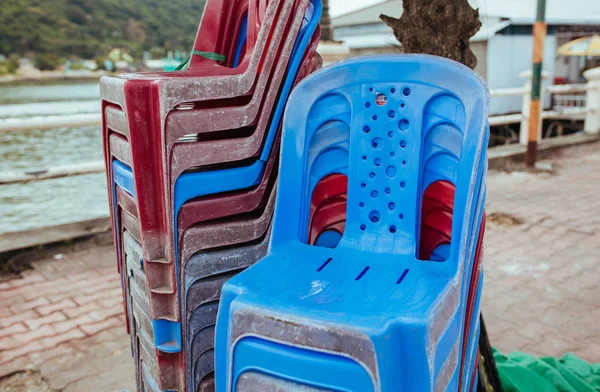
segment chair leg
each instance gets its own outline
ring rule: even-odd
[[[480,316],[480,334],[478,348],[479,346],[479,354],[480,358],[479,363],[479,374],[477,392],[503,392],[502,386],[490,343],[482,314]]]

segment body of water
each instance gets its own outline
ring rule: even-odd
[[[55,225],[105,216],[109,215],[105,175],[100,173],[39,181],[22,184],[0,185],[0,233],[10,232]],[[0,173],[103,160],[100,125],[92,127],[62,128],[12,133],[0,133]],[[86,113],[100,113],[99,83],[70,83],[60,84],[0,86],[0,122],[10,118],[43,118],[47,116]]]

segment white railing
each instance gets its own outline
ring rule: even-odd
[[[541,140],[541,119],[550,119],[584,120],[584,129],[586,133],[596,134],[600,133],[600,67],[589,70],[584,73],[587,82],[583,84],[556,85],[548,86],[542,90],[542,99],[545,94],[552,94],[553,104],[551,110],[541,112],[538,138]],[[54,116],[40,120],[35,119],[13,120],[0,122],[0,133],[7,132],[33,130],[44,130],[62,127],[93,126],[101,124],[101,117],[99,113],[64,116]],[[522,106],[521,113],[508,114],[488,117],[490,126],[494,126],[521,123],[521,133],[518,139],[522,145],[527,143],[530,95],[531,88],[530,73],[525,72],[521,75],[526,77],[527,81],[523,87],[494,89],[490,90],[490,97],[522,96]],[[0,173],[0,185],[4,184],[17,183],[84,174],[104,172],[104,162],[91,162],[82,164],[56,167],[30,172],[8,173]]]
[[[541,98],[542,102],[545,94],[551,94],[552,100],[552,106],[550,110],[545,110],[541,112],[538,139],[541,140],[542,134],[541,119],[564,120],[583,120],[585,132],[597,134],[600,130],[600,68],[594,68],[583,73],[588,83],[547,86],[543,89]],[[519,88],[512,88],[494,89],[490,91],[490,97],[522,96],[522,104],[521,113],[493,116],[489,118],[490,126],[504,125],[521,122],[519,141],[522,145],[527,144],[527,138],[530,104],[530,93],[531,89],[530,72],[522,74],[527,80],[524,86]]]

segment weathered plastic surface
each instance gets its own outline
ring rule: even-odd
[[[109,141],[110,132],[118,132],[127,135],[132,149],[131,167],[137,172],[144,173],[143,178],[136,177],[136,196],[140,211],[140,223],[144,256],[147,261],[146,269],[150,290],[152,318],[175,322],[179,319],[175,270],[169,247],[171,240],[172,215],[165,212],[170,210],[163,178],[159,174],[164,173],[163,132],[166,114],[181,103],[202,100],[204,93],[206,100],[239,96],[250,92],[256,78],[256,71],[261,63],[274,19],[282,3],[275,0],[270,3],[263,20],[265,28],[261,29],[254,50],[247,51],[240,65],[235,69],[217,64],[202,68],[193,67],[189,71],[170,73],[140,75],[132,74],[116,78],[102,78],[101,83],[101,94],[103,101],[103,135],[107,172],[110,172],[111,160]],[[248,14],[249,26],[256,26],[251,21],[259,17],[259,7],[252,0]],[[212,7],[212,3],[227,5],[219,0],[213,0],[207,7]],[[249,31],[248,47],[253,47]],[[136,121],[122,121],[128,117],[136,118]],[[205,77],[211,75],[224,76],[219,78]]]
[[[431,390],[458,390],[467,284],[475,242],[471,233],[477,233],[485,198],[484,185],[488,95],[483,81],[465,66],[426,55],[372,56],[338,63],[308,77],[292,92],[284,121],[280,179],[269,255],[252,267],[233,278],[223,286],[216,331],[215,378],[218,390],[229,391],[249,369],[274,376],[271,385],[364,391]],[[429,183],[446,179],[456,185],[450,254],[445,262],[423,262],[418,259],[419,226],[422,196]],[[334,250],[309,245],[306,237],[312,192],[321,179],[333,173],[348,175],[347,219],[342,240]],[[437,137],[456,130],[462,137],[457,165],[455,151],[438,147]]]
[[[305,76],[314,64],[311,57],[317,47],[319,34],[312,35],[312,31],[316,29],[322,7],[320,1],[311,1],[312,19],[305,20],[305,24],[295,43],[288,39],[288,45],[292,55],[285,80],[284,86],[278,97],[278,102],[273,115],[273,105],[275,101],[275,94],[271,93],[269,97],[269,105],[261,115],[261,122],[253,135],[257,144],[249,150],[244,150],[241,145],[225,145],[223,141],[212,145],[218,147],[213,151],[198,150],[193,147],[198,143],[179,144],[188,150],[188,154],[180,154],[174,155],[175,149],[172,153],[172,174],[180,175],[174,170],[178,163],[186,162],[180,170],[187,169],[192,163],[196,166],[199,162],[198,157],[222,157],[228,159],[232,159],[221,151],[237,151],[243,154],[255,154],[260,147],[264,132],[268,129],[263,150],[259,159],[248,166],[220,172],[189,172],[176,180],[172,176],[172,193],[175,216],[175,233],[179,231],[177,219],[181,206],[191,198],[213,193],[242,189],[256,185],[260,179],[266,162],[269,158],[273,159],[272,148],[279,126],[281,115],[290,90],[293,84]],[[280,64],[274,78],[281,78],[286,70],[287,62]],[[209,183],[213,181],[218,181],[220,186],[211,190],[197,185]],[[305,57],[304,53],[306,47],[311,39],[313,43]],[[295,23],[302,23],[301,17],[304,13],[296,15]],[[179,246],[176,242],[174,249],[176,259]],[[237,159],[247,158],[252,155],[240,155]],[[301,68],[301,61],[304,57],[304,66]],[[176,236],[173,241],[179,241]],[[284,58],[289,55],[285,53]]]
[[[148,330],[155,348],[156,367],[151,358],[138,354],[138,386],[148,390],[174,389],[183,390],[182,374],[179,367],[184,365],[183,359],[177,352],[176,336],[179,326],[177,279],[179,273],[174,266],[171,243],[173,237],[172,206],[166,196],[170,190],[164,185],[170,166],[170,154],[165,154],[165,120],[169,112],[179,104],[191,102],[181,97],[194,95],[193,101],[198,108],[214,105],[203,101],[224,98],[233,99],[217,103],[224,106],[235,104],[237,95],[233,94],[236,86],[251,100],[250,95],[257,97],[256,104],[260,103],[261,92],[254,92],[262,74],[264,81],[269,72],[265,57],[271,56],[268,45],[275,45],[275,19],[280,20],[286,6],[291,7],[292,2],[285,0],[273,6],[276,1],[250,1],[247,23],[255,28],[248,28],[247,47],[241,50],[239,63],[235,71],[194,55],[188,71],[174,74],[153,75],[126,75],[120,78],[104,79],[102,87],[103,105],[103,139],[109,184],[113,183],[112,163],[115,159],[130,167],[130,172],[143,174],[131,177],[133,198],[117,187],[110,194],[111,203],[117,207],[112,212],[117,244],[122,243],[126,226],[135,223],[134,215],[121,214],[119,199],[127,199],[129,209],[139,208],[136,237],[142,244],[144,273],[147,279],[149,311],[131,318],[132,324],[146,313],[151,324]],[[273,204],[261,217],[234,222],[233,229],[250,238],[263,235],[270,222]],[[238,153],[248,154],[255,147],[254,156],[263,150],[258,159],[265,166],[276,131],[268,134],[256,133],[244,143],[248,150],[237,149]],[[314,53],[318,39],[318,32],[313,35],[312,47],[304,55],[305,60],[299,71],[299,78],[322,64],[320,57]],[[242,2],[221,3],[239,14],[228,19],[226,30],[235,34],[239,29],[240,18],[246,18]],[[262,95],[269,99],[283,78],[276,73]],[[198,231],[201,236],[217,235],[224,227],[215,227],[214,231]],[[198,389],[203,390],[212,386],[212,376],[200,383]],[[259,37],[251,38],[261,26],[269,26],[269,35],[262,29]],[[206,88],[198,88],[202,77],[212,80]],[[263,70],[261,74],[252,76],[248,69]],[[276,58],[285,58],[285,54],[276,49]],[[117,256],[122,266],[120,246],[117,245]],[[224,113],[220,114],[230,120],[235,113]],[[292,3],[295,10],[304,1],[297,1]],[[202,369],[212,369],[212,364],[204,363]],[[253,52],[251,48],[253,41],[259,48]],[[228,36],[227,32],[220,31],[218,36]],[[149,351],[144,344],[141,354]],[[278,62],[279,70],[287,68]],[[256,60],[260,50],[263,56]],[[268,190],[273,186],[267,180]],[[261,109],[267,110],[264,101]],[[285,27],[288,22],[278,24]],[[133,330],[132,337],[138,333]]]
[[[226,7],[227,9],[227,4],[223,4],[219,5],[221,3],[219,2],[215,2],[213,1],[214,4],[210,4],[211,2],[207,5],[207,10],[214,10],[216,4],[217,8],[221,8]],[[255,17],[258,18],[257,11],[256,7],[251,7],[250,13],[249,14],[249,18]],[[241,10],[243,10],[243,6],[240,10],[240,8],[235,8],[234,6],[234,9],[229,9],[230,12],[237,12]],[[240,66],[233,71],[231,72],[238,72],[238,73],[242,71],[244,67]],[[273,15],[277,8],[275,6],[278,4],[274,4],[277,2],[272,2],[273,7],[272,8],[271,6]],[[204,19],[204,21],[210,25],[212,25],[215,21],[208,19]],[[142,147],[144,147],[134,142],[134,145],[136,145],[135,151],[141,149],[137,147]],[[115,88],[119,89],[120,88],[125,88],[124,84],[120,85],[119,86],[117,82],[117,86]],[[253,44],[251,39],[249,38],[247,42],[248,46]],[[267,41],[267,35],[263,34],[263,41]],[[249,28],[247,29],[251,30],[250,26],[256,25],[256,23],[249,23]],[[202,31],[206,31],[203,24],[203,26],[199,29]],[[109,121],[114,118],[114,116],[110,118],[107,117],[107,121]],[[160,147],[161,143],[158,143],[153,145],[157,146],[156,145]],[[106,83],[107,88],[110,87],[110,83]],[[225,68],[220,66],[220,68],[226,69],[230,69],[229,68]],[[121,103],[120,101],[121,106],[124,106],[122,101]],[[123,121],[121,119],[120,124],[122,125]],[[113,128],[123,128],[117,126]],[[135,133],[132,133],[132,136],[135,136]],[[257,56],[255,55],[261,54],[259,53],[254,55]],[[147,171],[145,170],[139,170],[142,171]],[[238,7],[240,6],[238,3]],[[209,14],[205,14],[205,16],[207,15]],[[144,219],[141,220],[144,221]],[[241,19],[241,14],[240,17]],[[250,33],[249,36],[251,35]],[[144,152],[143,150],[142,153]],[[140,162],[143,163],[145,162]]]
[[[190,200],[182,205],[179,211],[178,218],[178,238],[182,236],[183,231],[194,224],[201,223],[205,221],[251,212],[259,208],[264,198],[265,193],[272,189],[276,181],[279,152],[280,138],[278,138],[274,146],[272,159],[269,159],[265,167],[261,182],[254,188],[231,192],[223,194],[211,195]]]
[[[278,91],[284,78],[285,70],[293,49],[302,21],[308,0],[284,1],[282,10],[277,17],[275,27],[272,35],[254,86],[250,94],[232,97],[236,98],[229,101],[201,104],[191,107],[179,107],[167,114],[165,128],[165,145],[168,150],[177,140],[186,135],[193,134],[203,134],[230,130],[255,124],[258,115],[268,92]],[[292,11],[294,7],[297,7],[294,15]],[[286,27],[291,20],[290,28]],[[279,79],[275,79],[274,75],[278,75]]]
[[[213,219],[221,218],[233,215],[246,213],[257,209],[263,198],[265,192],[273,186],[276,176],[278,159],[279,143],[280,138],[276,136],[271,152],[273,159],[269,158],[265,165],[263,176],[261,182],[255,187],[250,190],[235,191],[230,193],[208,196],[190,200],[181,206],[178,216],[178,234],[181,235],[185,229],[194,224]],[[311,62],[310,73],[322,67],[322,59],[316,52]]]
[[[253,264],[265,256],[267,249],[267,235],[258,242],[225,249],[199,252],[188,259],[183,268],[183,276],[182,280],[184,286],[185,298],[183,302],[184,306],[185,321],[184,325],[186,348],[186,365],[188,389],[194,391],[201,386],[211,383],[213,378],[200,374],[196,377],[196,370],[208,368],[211,373],[214,369],[214,356],[202,356],[206,351],[214,348],[214,333],[216,318],[216,312],[222,284],[225,280]]]
[[[262,145],[268,157],[280,119],[281,114],[274,116],[275,106],[280,106],[282,111],[292,86],[310,72],[311,61],[318,45],[320,33],[312,34],[318,19],[314,20],[312,25],[303,28],[296,41],[289,39],[296,36],[298,27],[302,22],[301,15],[296,15],[293,27],[284,43],[283,51],[275,64],[275,70],[265,69],[261,71],[261,78],[269,79],[258,85],[250,102],[242,106],[174,111],[168,115],[166,127],[168,135],[167,146],[172,146],[168,154],[171,163],[170,181],[173,185],[180,174],[191,167],[227,162],[243,160],[260,154]],[[174,143],[180,138],[191,133],[196,134],[184,142]],[[227,138],[220,137],[214,141],[216,136],[224,133],[216,131],[226,131]],[[258,93],[264,101],[259,101]],[[246,137],[239,137],[249,133]]]
[[[215,53],[226,56],[225,63],[229,66],[235,67],[232,61],[238,48],[230,44],[234,42],[239,43],[241,34],[246,34],[247,44],[251,46],[255,45],[260,20],[264,15],[264,4],[255,5],[254,22],[243,16],[248,13],[248,0],[236,0],[232,1],[216,0],[206,2],[193,49],[198,52]],[[193,56],[190,60],[188,69],[196,69],[214,65],[214,61],[201,56]],[[244,25],[245,20],[248,33],[240,31]],[[249,52],[253,51],[250,46]]]
[[[116,198],[118,205],[120,239],[124,239],[120,246],[123,250],[124,258],[122,280],[124,300],[128,323],[128,332],[130,333],[132,352],[134,359],[136,374],[136,382],[138,391],[160,391],[179,388],[182,381],[181,375],[173,371],[172,367],[176,364],[176,357],[156,351],[152,340],[153,330],[148,299],[148,289],[144,272],[144,266],[139,239],[139,225],[136,219],[135,202],[130,194],[117,187]]]
[[[249,371],[243,373],[239,378],[236,385],[237,391],[258,391],[281,392],[326,392],[326,390],[298,384],[293,382],[288,382],[279,378],[253,371]]]
[[[139,240],[136,236],[139,232],[139,226],[133,211],[129,212],[131,206],[132,196],[117,187],[116,197],[119,204],[119,228],[123,241],[120,247],[123,251],[124,257],[122,280],[128,324],[136,372],[136,380],[138,391],[155,390],[157,391],[174,388],[181,384],[178,375],[170,370],[170,366],[164,366],[165,362],[172,362],[172,358],[163,357],[159,359],[152,340],[153,330],[149,312],[148,289],[143,268],[143,262]],[[145,367],[148,374],[142,374]],[[157,366],[159,362],[163,363],[162,367]],[[162,390],[159,386],[159,382],[163,386]]]
[[[258,208],[258,204],[263,198],[267,185],[271,184],[271,174],[278,155],[279,137],[272,135],[273,139],[264,148],[259,161],[249,166],[247,172],[236,168],[240,175],[226,179],[224,175],[219,175],[219,181],[222,185],[227,181],[231,182],[232,186],[220,187],[219,192],[231,189],[239,189],[254,185],[256,181],[251,179],[259,174],[264,170],[260,182],[257,187],[245,194],[241,192],[231,195],[216,196],[187,201],[189,196],[184,196],[181,202],[175,202],[175,210],[177,214],[177,234],[180,242],[185,230],[193,224],[198,224],[205,220],[229,216],[229,215],[246,213]],[[322,63],[319,56],[317,61],[305,62],[305,67],[299,71],[296,81],[304,77],[306,72],[312,72],[315,67],[320,67]],[[276,116],[272,121],[270,132],[275,132],[279,126],[279,120]],[[199,191],[198,187],[193,185],[198,180],[194,179],[190,184],[196,194],[203,193],[207,190]],[[206,174],[201,173],[202,183],[206,182]],[[196,249],[189,249],[186,254],[194,253]],[[316,42],[310,51],[314,51],[316,47]],[[273,142],[276,148],[270,147]],[[230,149],[235,147],[229,145]],[[233,173],[232,170],[226,173]]]
[[[189,227],[183,234],[180,241],[181,245],[180,255],[182,260],[186,260],[193,254],[199,251],[214,248],[222,247],[250,241],[260,238],[266,233],[270,225],[274,208],[276,192],[274,188],[269,195],[264,208],[258,216],[242,216],[228,221]]]
[[[131,308],[129,298],[128,278],[126,274],[121,274],[121,270],[125,268],[122,257],[123,249],[123,244],[120,239],[123,238],[124,232],[127,231],[135,238],[139,241],[139,225],[137,221],[137,210],[133,198],[123,190],[117,187],[116,192],[116,200],[117,206],[115,215],[116,219],[115,226],[115,230],[118,234],[119,241],[116,244],[117,251],[118,271],[120,274],[123,300],[123,304],[125,312],[127,331],[131,338],[131,346],[133,351],[134,341],[130,326]]]
[[[151,338],[153,334],[147,291],[148,290],[145,276],[143,268],[142,253],[140,244],[125,230],[123,233],[123,249],[126,262],[124,267],[127,297],[127,307],[130,313],[130,333],[132,340],[132,347],[134,355],[138,390],[144,392],[144,383],[141,383],[142,371],[142,361],[145,363],[152,379],[156,383],[159,378],[158,369],[158,365],[153,342]]]
[[[139,243],[141,234],[137,218],[138,214],[133,191],[133,179],[129,178],[131,171],[127,166],[117,161],[113,161],[114,197],[116,203],[114,211],[115,219],[114,226],[117,233],[117,254],[118,260],[122,267],[120,268],[128,328],[132,341],[132,349],[136,365],[137,385],[142,389],[143,383],[141,362],[145,362],[150,370],[157,385],[164,389],[175,390],[183,388],[184,377],[179,368],[179,354],[163,353],[157,349],[157,334],[156,321],[150,318],[150,306],[148,294],[147,280],[145,276],[144,264]],[[145,336],[139,337],[141,319]],[[135,272],[137,285],[132,286],[131,279]],[[133,289],[143,283],[143,291]],[[125,246],[129,246],[129,256],[126,255]],[[129,243],[125,244],[125,236],[129,236]],[[147,309],[139,304],[147,303]],[[137,269],[133,268],[132,263],[136,265]],[[135,257],[129,257],[132,253]]]
[[[271,103],[271,107],[262,111],[259,122],[250,136],[242,138],[221,139],[212,141],[178,143],[173,146],[171,157],[171,184],[175,186],[171,190],[173,195],[178,187],[177,177],[185,170],[193,166],[197,167],[203,165],[246,160],[255,157],[257,161],[266,162],[274,149],[274,142],[277,138],[280,116],[274,118]],[[298,75],[298,80],[304,77],[310,69],[312,57],[308,57],[302,65]],[[269,94],[267,101],[275,100],[276,94]],[[311,52],[316,51],[317,39],[311,48]],[[285,103],[285,99],[280,99],[281,106]],[[200,172],[198,181],[202,182],[202,176]],[[268,134],[264,133],[268,128]]]
[[[125,135],[133,148],[130,165],[135,171],[144,173],[143,184],[136,178],[137,199],[140,207],[143,249],[148,260],[148,276],[151,289],[152,315],[157,319],[178,321],[178,312],[175,297],[177,289],[173,256],[172,229],[173,217],[165,212],[171,209],[167,195],[169,191],[159,173],[168,173],[170,162],[164,158],[164,125],[167,114],[180,103],[201,101],[207,99],[232,98],[237,96],[234,90],[250,95],[254,91],[258,75],[252,75],[252,70],[264,69],[268,47],[279,36],[272,33],[278,24],[285,26],[286,22],[271,23],[280,20],[285,7],[289,8],[298,4],[290,1],[270,1],[268,7],[264,1],[260,3],[254,1],[249,4],[248,24],[257,27],[264,26],[254,41],[255,50],[246,50],[237,68],[231,69],[214,63],[209,71],[192,65],[189,71],[173,74],[135,75],[125,75],[119,78],[104,79],[102,87],[104,122],[103,131],[108,164],[112,155],[108,152],[110,133],[115,132]],[[211,78],[210,88],[198,88],[202,76],[216,75],[213,68],[223,69],[218,78]],[[143,118],[147,121],[128,124],[125,112],[136,113],[136,118]],[[218,92],[227,78],[230,82],[225,96],[221,96]],[[191,91],[183,92],[182,80],[189,84]],[[235,89],[251,81],[250,88]],[[192,98],[180,99],[188,93],[197,95]],[[158,102],[150,102],[151,96],[158,97]],[[149,110],[158,104],[158,112],[153,109],[151,116]],[[251,34],[249,27],[247,42],[252,41]],[[201,97],[208,90],[213,96]],[[303,11],[297,18],[301,22]],[[241,10],[237,5],[236,12]]]

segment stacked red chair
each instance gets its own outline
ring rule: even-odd
[[[176,72],[127,74],[101,79],[104,149],[115,244],[139,391],[205,391],[214,389],[214,327],[221,287],[223,281],[264,257],[273,212],[279,157],[280,123],[288,95],[295,84],[323,65],[316,51],[320,35],[318,24],[322,7],[320,0],[207,0],[191,56],[182,69]]]

